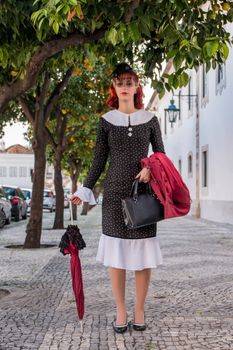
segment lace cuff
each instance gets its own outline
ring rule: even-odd
[[[81,200],[87,202],[91,205],[93,205],[97,204],[93,193],[92,190],[86,187],[81,187],[73,194],[77,196],[81,199]]]

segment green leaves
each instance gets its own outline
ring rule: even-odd
[[[131,22],[128,26],[129,33],[130,37],[131,38],[133,42],[137,42],[140,39],[141,35],[139,31],[138,24],[135,22]]]
[[[225,59],[225,61],[228,57],[229,53],[229,49],[226,43],[222,43],[220,49]]]
[[[107,38],[114,46],[116,45],[118,40],[117,37],[117,30],[115,28],[111,28],[109,32],[107,34]]]
[[[226,25],[227,21],[233,22],[233,6],[227,12],[221,11],[212,16],[209,9],[206,13],[201,7],[203,1],[172,0],[142,1],[136,8],[132,8],[133,1],[119,1],[111,2],[107,0],[90,1],[84,0],[42,0],[28,1],[6,0],[0,3],[0,35],[1,39],[0,56],[0,84],[13,83],[18,79],[22,79],[29,60],[40,46],[42,51],[44,43],[77,34],[83,36],[85,42],[81,45],[73,44],[73,49],[61,47],[62,54],[57,54],[53,57],[47,56],[44,65],[48,66],[54,71],[63,64],[67,65],[76,63],[84,57],[95,58],[90,60],[90,65],[97,64],[101,57],[106,57],[109,64],[113,65],[120,60],[124,60],[135,63],[140,61],[146,76],[158,82],[164,62],[173,59],[175,74],[165,80],[162,79],[158,88],[161,94],[167,89],[187,85],[187,75],[183,72],[193,68],[198,69],[199,65],[205,62],[208,69],[224,62],[229,55],[229,49],[232,39]],[[106,32],[101,38],[91,41],[90,38],[95,37],[96,32],[101,29]]]
[[[56,34],[58,34],[59,30],[59,26],[58,22],[54,21],[52,25],[53,29]]]
[[[0,46],[0,64],[4,70],[7,67],[9,56],[7,47],[2,46],[1,48]]]
[[[218,50],[219,46],[219,42],[216,40],[210,40],[212,41],[207,41],[204,46],[203,49],[203,53],[205,58],[207,59],[212,57],[215,56]]]
[[[176,70],[178,70],[181,66],[183,61],[183,57],[182,56],[178,51],[176,55],[174,58],[173,63]]]

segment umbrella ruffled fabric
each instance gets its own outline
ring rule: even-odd
[[[79,229],[77,225],[69,225],[66,231],[63,235],[60,242],[59,247],[61,252],[65,255],[70,254],[71,258],[70,259],[70,266],[72,281],[72,285],[74,293],[77,309],[79,320],[82,321],[84,314],[84,296],[82,276],[82,271],[81,264],[79,256],[79,250],[83,249],[86,245],[83,239]]]

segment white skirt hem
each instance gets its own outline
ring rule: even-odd
[[[142,239],[125,239],[113,237],[102,234],[100,238],[99,243],[96,260],[101,263],[105,266],[134,271],[141,270],[148,268],[155,268],[163,263],[162,258],[159,242],[157,237],[146,238]]]

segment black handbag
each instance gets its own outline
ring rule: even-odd
[[[142,194],[138,194],[138,186],[139,180],[134,180],[131,191],[130,196],[122,200],[122,206],[124,219],[125,223],[128,228],[133,229],[145,226],[151,225],[159,221],[164,219],[164,206],[159,200],[156,195],[153,191],[149,183],[148,182],[149,189],[149,193]]]

